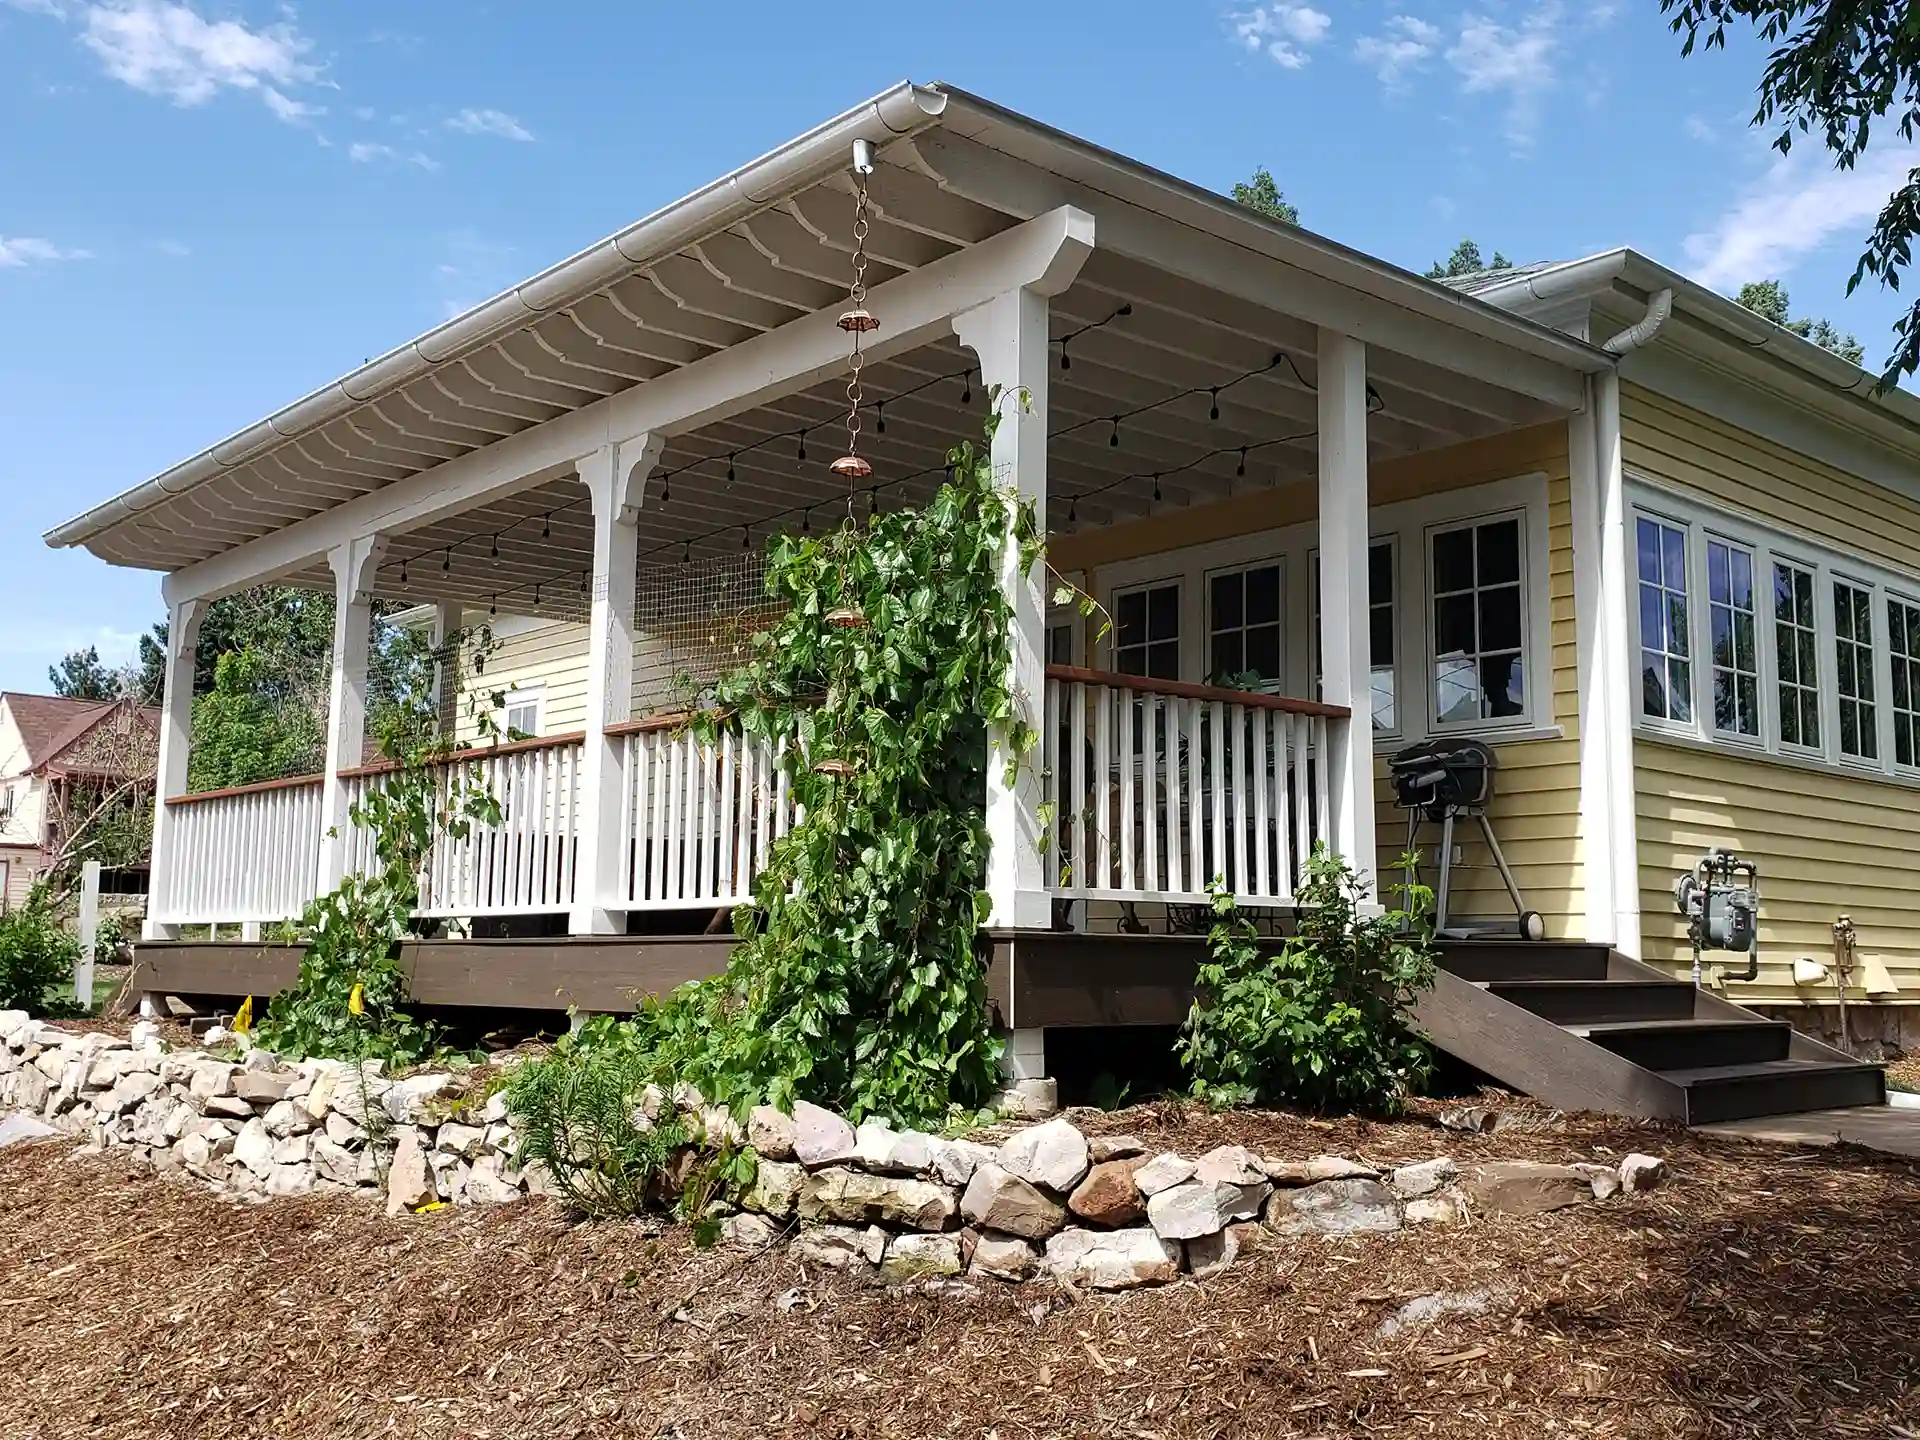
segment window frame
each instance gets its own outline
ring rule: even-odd
[[[1126,597],[1168,588],[1174,589],[1176,597],[1175,668],[1175,679],[1186,679],[1195,642],[1190,607],[1193,601],[1191,575],[1179,572],[1171,572],[1111,588],[1105,605],[1113,622],[1104,649],[1110,669],[1117,673],[1137,674],[1141,678],[1152,678],[1145,672],[1123,672],[1119,663],[1120,637],[1119,603]],[[1150,650],[1153,645],[1168,642],[1152,640],[1150,636],[1142,642],[1142,648]],[[1151,602],[1149,598],[1147,619],[1150,630]]]
[[[1203,678],[1201,683],[1213,685],[1212,648],[1215,635],[1213,586],[1216,579],[1231,576],[1242,577],[1242,594],[1244,606],[1244,577],[1254,570],[1271,569],[1276,570],[1278,601],[1278,674],[1262,687],[1259,693],[1278,695],[1286,692],[1291,672],[1289,633],[1292,626],[1288,557],[1283,554],[1208,567],[1201,574],[1202,628],[1197,640]],[[1245,619],[1244,614],[1239,628],[1244,652]]]
[[[1534,728],[1539,701],[1539,670],[1547,669],[1550,704],[1551,648],[1537,654],[1531,644],[1534,544],[1525,509],[1507,507],[1482,513],[1472,513],[1430,521],[1421,531],[1422,661],[1421,677],[1422,721],[1425,733],[1433,735],[1483,734]],[[1519,592],[1519,656],[1522,668],[1523,700],[1519,712],[1510,716],[1477,716],[1467,720],[1443,721],[1438,717],[1435,666],[1439,657],[1432,623],[1436,598],[1433,548],[1436,537],[1508,521],[1516,522],[1519,553],[1516,584]],[[1479,596],[1476,543],[1475,587],[1467,593]],[[1478,649],[1474,653],[1476,668],[1485,655]],[[1545,604],[1550,610],[1550,590]]]
[[[1709,618],[1711,609],[1710,592],[1702,597],[1708,578],[1705,558],[1707,541],[1703,537],[1696,546],[1689,522],[1648,506],[1635,506],[1628,518],[1632,571],[1629,577],[1632,675],[1630,683],[1636,719],[1649,728],[1688,734],[1701,727],[1703,695],[1711,697],[1711,677],[1703,688],[1696,619],[1702,598],[1706,598]],[[1687,623],[1688,654],[1683,659],[1688,668],[1689,719],[1650,715],[1646,711],[1643,674],[1644,658],[1648,649],[1641,609],[1641,588],[1646,582],[1639,572],[1638,528],[1643,522],[1680,533],[1683,545],[1682,572]],[[1659,651],[1671,661],[1669,652]]]
[[[510,716],[516,710],[532,706],[535,713],[534,728],[523,732],[526,739],[543,739],[546,714],[546,687],[544,682],[512,687],[504,693],[501,704],[496,713],[495,720],[501,739],[509,739],[511,735]]]
[[[1906,656],[1913,670],[1909,678],[1909,705],[1899,708],[1910,718],[1913,761],[1901,762],[1897,755],[1894,693],[1892,682],[1892,636],[1891,607],[1896,604],[1920,618],[1920,586],[1891,585],[1882,589],[1879,596],[1886,637],[1885,647],[1887,675],[1886,701],[1888,745],[1886,759],[1893,774],[1920,777],[1920,686],[1910,682],[1920,677],[1920,657]],[[1920,626],[1911,632],[1920,635]]]
[[[1711,646],[1710,589],[1707,578],[1707,544],[1734,545],[1750,554],[1754,572],[1756,647],[1760,685],[1760,737],[1719,730],[1713,721],[1711,665],[1695,664],[1695,725],[1662,724],[1633,710],[1635,732],[1865,777],[1920,779],[1920,724],[1916,724],[1914,761],[1902,764],[1895,757],[1891,604],[1920,612],[1920,576],[1786,530],[1771,522],[1738,514],[1701,497],[1677,493],[1654,478],[1628,472],[1628,525],[1642,513],[1688,530],[1689,573],[1696,576],[1696,594],[1690,598],[1689,626]],[[1821,731],[1817,747],[1783,741],[1778,625],[1773,594],[1776,564],[1806,572],[1812,579],[1816,712]],[[1835,585],[1846,585],[1864,594],[1871,628],[1872,758],[1845,754],[1841,745]],[[1639,625],[1637,597],[1627,616],[1637,656]],[[1920,714],[1920,691],[1915,691],[1905,713]]]
[[[1696,674],[1696,716],[1701,719],[1703,730],[1717,743],[1764,752],[1768,730],[1768,711],[1770,688],[1770,658],[1766,644],[1768,620],[1761,609],[1763,557],[1750,540],[1729,533],[1722,527],[1707,524],[1700,532],[1697,558],[1694,553],[1693,536],[1689,534],[1689,572],[1696,575],[1708,628],[1699,632],[1707,650],[1704,666],[1696,663],[1696,673],[1704,667],[1705,675]],[[1745,555],[1749,566],[1751,612],[1754,632],[1754,660],[1756,732],[1752,734],[1719,728],[1714,701],[1714,673],[1712,621],[1713,605],[1709,547],[1716,544]],[[1669,521],[1687,529],[1687,521]]]

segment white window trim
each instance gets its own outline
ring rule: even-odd
[[[512,711],[532,705],[535,715],[535,722],[532,728],[524,731],[528,738],[543,737],[546,706],[546,688],[543,682],[511,688],[505,692],[502,703],[495,715],[495,722],[503,739],[509,734],[508,718]]]
[[[1857,777],[1913,780],[1920,777],[1920,764],[1900,765],[1894,759],[1890,635],[1886,604],[1890,598],[1920,606],[1920,574],[1898,571],[1837,550],[1810,537],[1667,488],[1656,479],[1631,470],[1627,475],[1629,517],[1648,515],[1689,530],[1689,624],[1697,635],[1708,635],[1705,545],[1709,537],[1739,545],[1754,557],[1757,643],[1761,692],[1759,740],[1718,731],[1711,725],[1711,666],[1695,664],[1695,723],[1689,727],[1644,716],[1636,693],[1633,706],[1636,732]],[[1813,574],[1816,636],[1816,686],[1820,701],[1821,744],[1816,748],[1781,741],[1776,626],[1773,602],[1773,567],[1777,561],[1799,566]],[[1861,587],[1871,596],[1876,759],[1845,756],[1839,746],[1837,665],[1832,590],[1836,579]],[[1639,645],[1638,574],[1636,557],[1629,580],[1636,590],[1629,618],[1637,681]]]
[[[1203,683],[1211,683],[1212,643],[1214,632],[1212,609],[1212,582],[1217,577],[1228,575],[1243,575],[1254,569],[1272,567],[1277,569],[1280,602],[1279,673],[1262,692],[1269,694],[1286,694],[1292,669],[1289,659],[1292,648],[1290,632],[1292,628],[1288,612],[1290,596],[1289,573],[1292,567],[1287,556],[1283,555],[1210,565],[1201,575],[1203,592],[1200,598],[1201,631],[1198,637]],[[1242,634],[1246,629],[1243,614]]]
[[[1413,743],[1431,734],[1472,735],[1492,740],[1549,738],[1559,733],[1554,715],[1550,544],[1547,476],[1539,471],[1370,508],[1368,542],[1393,541],[1397,592],[1395,679],[1399,731],[1375,733],[1377,739]],[[1510,513],[1523,515],[1523,663],[1526,668],[1527,703],[1522,716],[1443,727],[1429,726],[1432,682],[1427,537],[1430,528]],[[1318,549],[1319,525],[1313,520],[1096,566],[1097,598],[1111,617],[1116,595],[1172,580],[1182,583],[1180,680],[1204,684],[1208,660],[1204,585],[1208,572],[1279,560],[1283,563],[1285,695],[1312,696],[1308,557]],[[1114,636],[1110,632],[1089,663],[1114,670]]]
[[[1405,662],[1403,613],[1405,608],[1402,565],[1403,537],[1399,532],[1369,535],[1369,551],[1383,543],[1389,549],[1395,590],[1390,602],[1393,608],[1395,658],[1391,668],[1394,679],[1394,708],[1396,723],[1391,727],[1376,727],[1372,733],[1377,741],[1398,743],[1403,737],[1403,717],[1406,712],[1406,698],[1402,690],[1402,674]],[[1307,551],[1306,632],[1304,642],[1306,649],[1307,689],[1303,692],[1307,698],[1321,699],[1322,667],[1314,664],[1318,654],[1316,630],[1319,603],[1315,582],[1318,572],[1319,549],[1316,544]],[[1369,611],[1380,601],[1369,593]],[[1371,704],[1371,664],[1369,670],[1369,688]],[[1369,642],[1371,617],[1369,612]]]
[[[1159,573],[1149,572],[1143,578],[1119,585],[1107,585],[1101,602],[1111,620],[1109,631],[1100,648],[1102,659],[1109,669],[1118,671],[1119,625],[1117,602],[1121,596],[1164,588],[1170,585],[1178,587],[1178,627],[1176,636],[1178,679],[1187,680],[1198,626],[1193,615],[1195,582],[1192,574],[1176,570],[1167,570],[1162,566]],[[1142,643],[1150,649],[1155,642],[1150,639]]]

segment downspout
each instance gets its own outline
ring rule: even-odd
[[[1636,796],[1632,725],[1633,667],[1628,645],[1627,539],[1618,367],[1593,375],[1595,466],[1599,492],[1600,636],[1603,649],[1602,721],[1607,737],[1608,787],[1612,820],[1613,944],[1619,952],[1633,959],[1641,958]],[[1673,292],[1669,287],[1653,294],[1643,317],[1605,342],[1603,348],[1620,357],[1649,343],[1672,314]]]

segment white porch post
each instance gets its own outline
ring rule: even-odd
[[[1034,506],[1037,533],[1047,534],[1047,415],[1049,302],[1046,295],[1026,288],[1010,291],[953,318],[954,329],[962,344],[978,355],[983,388],[1000,387],[998,426],[990,454],[997,481]],[[991,923],[997,927],[1048,928],[1052,922],[1042,862],[1040,809],[1043,793],[1036,753],[1018,757],[1014,783],[1008,785],[1007,768],[1016,762],[1010,725],[990,727],[987,762],[987,823],[991,848],[986,886],[992,903]],[[1046,593],[1043,565],[1021,572],[1018,546],[1009,532],[1001,559],[1000,584],[1012,608],[1010,683],[1015,706],[1035,735],[1043,724]]]
[[[351,538],[328,553],[335,582],[335,614],[317,882],[319,894],[331,891],[344,878],[350,818],[346,784],[340,772],[360,766],[363,759],[373,577],[388,542],[384,535]]]
[[[463,609],[457,604],[443,602],[436,605],[430,635],[430,647],[434,658],[432,695],[437,730],[443,735],[450,736],[456,731],[458,718],[456,713],[458,676],[455,657],[447,648],[457,639],[462,625]]]
[[[588,636],[588,680],[577,836],[576,892],[569,916],[569,932],[576,934],[614,934],[625,928],[618,900],[623,774],[618,738],[607,736],[607,728],[631,717],[638,518],[646,482],[664,446],[664,437],[643,434],[627,441],[603,446],[578,461],[578,476],[590,492],[594,526],[594,575]]]
[[[205,602],[192,598],[170,606],[157,758],[154,820],[149,866],[149,918],[155,908],[166,909],[176,888],[172,876],[173,815],[166,801],[187,791],[191,738],[191,710],[199,633],[205,609]],[[148,918],[143,922],[142,935],[147,940],[177,939],[178,927]]]
[[[1598,717],[1607,744],[1607,804],[1611,814],[1613,946],[1635,960],[1642,956],[1639,898],[1635,779],[1633,754],[1634,666],[1629,652],[1628,607],[1632,593],[1628,575],[1628,539],[1621,436],[1619,382],[1617,372],[1608,370],[1593,376],[1600,534],[1598,547],[1601,642],[1604,648],[1606,682],[1599,696]]]
[[[1597,418],[1597,385],[1589,379],[1586,408],[1568,418],[1569,478],[1572,540],[1580,766],[1579,835],[1586,941],[1612,945],[1616,937],[1614,817],[1611,788],[1610,687],[1607,682],[1610,626],[1602,603],[1600,442]]]
[[[1330,812],[1323,829],[1330,847],[1371,884],[1377,884],[1369,610],[1369,530],[1366,355],[1364,345],[1348,335],[1322,328],[1318,333],[1318,498],[1322,691],[1325,702],[1351,709],[1347,723],[1329,723],[1326,765]]]

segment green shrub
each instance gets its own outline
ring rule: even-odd
[[[0,1009],[23,1010],[33,1014],[46,1014],[50,1008],[46,993],[69,981],[80,953],[78,940],[63,927],[45,890],[37,885],[23,905],[0,916]]]
[[[552,1054],[516,1068],[508,1081],[508,1106],[522,1121],[523,1135],[517,1163],[537,1162],[548,1170],[554,1189],[577,1209],[594,1218],[630,1218],[645,1209],[657,1177],[692,1137],[676,1120],[647,1128],[635,1114],[650,1073],[645,1055],[609,1030],[600,1044],[562,1044]]]
[[[1370,918],[1360,915],[1367,888],[1344,861],[1321,850],[1309,862],[1296,934],[1276,953],[1262,955],[1252,928],[1220,881],[1212,887],[1216,921],[1210,933],[1210,957],[1198,973],[1199,995],[1181,1032],[1180,1055],[1197,1097],[1221,1104],[1290,1104],[1320,1112],[1349,1111],[1393,1113],[1426,1078],[1432,1058],[1409,1024],[1409,1009],[1418,994],[1433,984],[1434,959],[1414,917],[1394,909]]]

